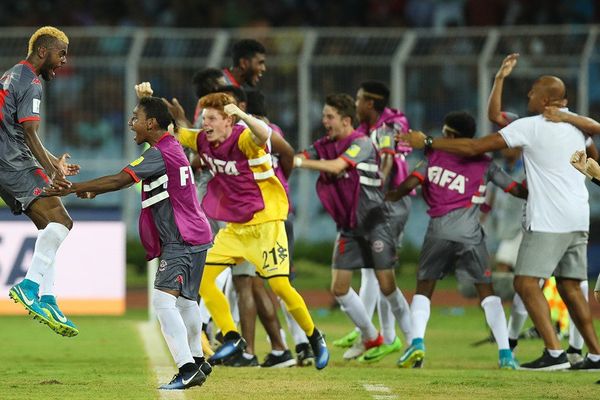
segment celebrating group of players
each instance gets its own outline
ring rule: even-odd
[[[357,329],[334,343],[348,348],[343,358],[372,363],[402,349],[402,341],[396,334],[396,321],[408,345],[397,364],[402,367],[422,367],[425,355],[424,339],[435,282],[456,266],[476,287],[487,322],[499,347],[499,368],[517,369],[501,300],[493,292],[489,256],[479,218],[488,180],[514,196],[527,199],[523,238],[515,267],[515,289],[547,346],[541,358],[520,366],[526,369],[600,369],[600,349],[580,282],[587,279],[586,249],[590,218],[583,172],[595,165],[585,160],[585,135],[600,133],[600,124],[565,110],[565,85],[556,77],[544,76],[535,81],[529,94],[529,111],[536,116],[518,119],[494,134],[475,140],[475,119],[466,112],[450,112],[443,121],[443,139],[410,130],[405,114],[388,106],[389,90],[382,82],[364,81],[354,97],[339,92],[325,97],[321,121],[327,134],[296,155],[279,128],[268,120],[263,95],[255,88],[266,69],[266,50],[257,40],[245,39],[234,45],[232,68],[202,70],[193,79],[198,101],[193,120],[189,121],[178,101],[154,97],[150,83],[135,85],[139,101],[129,121],[136,143],[151,145],[141,156],[116,174],[74,184],[65,178],[78,172],[78,166],[67,163],[68,154],[55,158],[37,138],[42,90],[38,75],[49,81],[66,62],[68,37],[55,27],[43,27],[30,38],[28,57],[2,76],[2,116],[0,194],[15,213],[26,213],[40,230],[28,275],[10,290],[10,295],[36,318],[63,336],[75,336],[79,330],[59,309],[53,291],[55,255],[73,224],[58,197],[72,193],[87,199],[141,182],[142,193],[139,232],[148,259],[161,257],[154,284],[153,304],[166,342],[179,371],[162,389],[184,389],[202,384],[212,371],[211,365],[259,366],[254,350],[254,328],[257,315],[267,331],[272,348],[261,367],[277,367],[314,364],[318,370],[326,367],[330,358],[327,345],[290,278],[293,238],[288,178],[295,167],[320,171],[316,188],[319,200],[339,228],[332,259],[332,293]],[[416,292],[410,306],[395,282],[396,250],[410,211],[410,197],[420,185],[431,216],[419,263]],[[571,367],[556,338],[538,281],[555,275],[558,288],[590,353]],[[509,147],[522,147],[528,182],[516,182],[484,153]],[[274,305],[264,285],[265,279],[281,303],[296,346],[296,360],[287,348]],[[214,351],[202,344],[202,328],[211,318],[222,333],[222,344]],[[406,157],[413,149],[425,149],[426,160],[410,173]],[[506,58],[496,78],[495,91],[516,63],[516,54]],[[361,296],[350,287],[353,270],[362,270]],[[381,329],[372,324],[372,315],[377,304]]]

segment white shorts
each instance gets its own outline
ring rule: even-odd
[[[515,266],[519,249],[522,239],[523,235],[521,231],[514,237],[515,238],[502,240],[499,244],[495,257],[495,262],[506,264],[513,267]]]

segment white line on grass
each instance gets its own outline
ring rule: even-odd
[[[398,399],[397,395],[393,394],[390,388],[382,384],[377,383],[377,384],[364,383],[363,385],[364,389],[368,392],[371,397],[376,400],[389,400]]]
[[[175,370],[171,358],[165,348],[157,323],[149,322],[144,322],[137,325],[139,333],[143,342],[145,351],[149,358],[150,364],[155,373],[157,388],[159,384],[168,383],[171,379]],[[185,399],[184,391],[169,391],[159,390],[159,399]]]

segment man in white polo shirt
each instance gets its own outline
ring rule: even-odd
[[[415,148],[429,147],[465,156],[472,156],[511,147],[522,147],[529,191],[524,224],[524,235],[515,268],[514,288],[522,298],[533,322],[544,341],[546,347],[541,357],[529,363],[522,364],[522,369],[549,370],[566,369],[570,365],[552,326],[548,305],[539,286],[539,278],[557,277],[557,286],[572,318],[588,346],[589,354],[580,364],[574,365],[573,369],[600,369],[600,347],[592,323],[591,313],[579,286],[581,280],[587,279],[587,264],[586,251],[589,227],[589,215],[588,194],[584,181],[585,177],[570,166],[571,155],[576,151],[585,150],[585,139],[583,133],[571,124],[550,122],[541,115],[546,106],[559,104],[565,98],[565,85],[559,78],[552,76],[542,76],[534,82],[528,94],[528,110],[535,116],[518,119],[496,133],[477,139],[458,139],[432,138],[417,130],[398,137]]]

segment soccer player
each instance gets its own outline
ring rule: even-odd
[[[501,129],[520,117],[516,114],[502,111],[502,98],[504,81],[512,72],[518,61],[519,54],[514,53],[506,56],[495,76],[494,83],[488,101],[488,118]],[[512,304],[508,323],[510,348],[514,351],[518,343],[518,337],[528,317],[526,309],[519,295],[515,293]],[[498,262],[503,261],[511,267],[515,265],[519,246],[523,237],[520,227],[514,236],[501,241],[496,256]],[[569,362],[573,365],[583,361],[582,350],[584,340],[572,320],[569,326],[569,346],[566,352]],[[598,128],[598,124],[593,124],[594,121],[569,113],[570,122],[585,133],[593,134]],[[568,122],[561,119],[563,117],[567,118],[567,114],[559,111],[556,106],[546,107],[544,113],[547,118],[556,122]],[[512,198],[508,202],[515,207],[512,218],[520,225],[522,203],[516,199]],[[522,165],[521,150],[518,148],[502,149],[504,156],[519,158],[514,162],[518,165]],[[586,141],[586,150],[589,157],[598,158],[598,150],[589,136]],[[584,297],[588,302],[589,288],[587,279],[581,281],[580,286]],[[566,107],[567,99],[562,99],[556,104],[561,107]],[[521,175],[525,174],[524,167],[521,166]],[[540,280],[540,285],[544,285],[544,280]],[[503,216],[505,220],[511,216]]]
[[[360,84],[356,97],[356,107],[357,115],[360,125],[357,129],[370,137],[379,152],[380,160],[380,169],[384,188],[384,192],[391,188],[397,187],[408,175],[408,166],[405,156],[413,150],[400,144],[397,149],[395,138],[396,133],[408,132],[409,127],[407,118],[402,112],[388,107],[390,91],[388,87],[380,81],[367,81]],[[402,344],[395,331],[395,321],[386,299],[380,295],[379,285],[373,269],[363,268],[361,272],[361,284],[359,295],[365,305],[368,315],[372,317],[376,303],[384,343],[365,352],[360,341],[354,341],[355,345],[348,350],[348,358],[353,358],[358,354],[363,354],[358,358],[358,362],[377,362],[387,355],[402,350]],[[410,208],[410,197],[405,197],[400,201],[396,202],[391,205],[390,223],[394,236],[398,238],[397,247],[401,246],[400,241],[408,216]],[[358,335],[356,330],[340,340],[338,344],[351,343]],[[407,313],[405,321],[399,321],[406,336],[410,326],[410,318]]]
[[[542,76],[534,82],[528,94],[528,110],[536,115],[516,120],[498,132],[478,139],[462,139],[432,138],[419,131],[411,131],[402,138],[414,148],[421,148],[425,146],[463,156],[472,156],[509,147],[522,147],[529,191],[525,217],[525,229],[516,264],[514,284],[516,292],[520,295],[537,330],[544,341],[545,349],[541,357],[529,363],[522,364],[521,369],[550,370],[564,369],[570,366],[566,354],[562,349],[550,319],[548,304],[539,286],[539,278],[548,279],[553,273],[556,278],[558,290],[589,350],[587,357],[578,366],[590,369],[600,364],[600,346],[592,324],[589,307],[581,291],[580,282],[587,279],[587,266],[586,251],[589,227],[589,214],[588,193],[584,182],[585,178],[568,165],[571,155],[576,151],[585,149],[585,136],[579,129],[569,123],[556,123],[548,121],[541,115],[547,106],[565,100],[565,87],[563,81],[554,76]]]
[[[398,361],[400,367],[408,368],[422,365],[425,353],[424,338],[430,312],[430,302],[437,280],[442,279],[454,266],[465,271],[464,275],[474,282],[488,323],[499,349],[499,367],[505,369],[516,369],[516,364],[509,346],[506,319],[500,298],[493,293],[489,258],[479,217],[479,207],[485,200],[486,183],[490,181],[515,196],[526,198],[527,190],[517,183],[486,155],[471,158],[458,156],[442,151],[426,149],[427,162],[422,164],[396,189],[388,193],[387,199],[396,201],[423,184],[423,195],[429,207],[428,213],[431,217],[421,253],[417,275],[417,289],[411,305],[413,339],[410,346]],[[451,112],[444,118],[443,135],[450,140],[474,137],[476,130],[475,118],[465,112]]]
[[[323,369],[328,363],[329,355],[324,338],[316,327],[302,298],[289,283],[289,253],[284,224],[289,208],[285,190],[273,170],[271,157],[266,146],[272,131],[267,125],[239,109],[230,95],[223,93],[214,93],[202,98],[200,103],[203,109],[203,131],[180,130],[179,139],[182,144],[197,151],[210,166],[215,176],[208,184],[208,191],[201,204],[209,217],[227,222],[226,226],[217,233],[214,246],[209,253],[206,264],[205,274],[200,291],[212,316],[225,333],[225,341],[210,359],[215,363],[244,350],[245,344],[232,319],[227,301],[215,284],[215,278],[226,268],[246,260],[255,265],[257,273],[268,281],[275,294],[285,302],[288,310],[307,335],[315,356],[316,369]],[[235,123],[239,117],[245,124]]]
[[[39,29],[30,37],[27,58],[4,73],[0,79],[1,88],[0,93],[0,131],[0,195],[14,214],[26,214],[39,230],[30,266],[24,279],[10,289],[9,296],[24,307],[34,318],[46,324],[57,333],[66,336],[75,336],[80,331],[62,312],[57,304],[54,292],[55,260],[57,251],[73,226],[73,222],[59,198],[43,196],[43,188],[52,183],[57,186],[67,187],[71,184],[64,177],[79,172],[79,166],[66,163],[68,157],[65,153],[58,159],[43,146],[38,135],[42,94],[42,86],[39,76],[48,81],[54,79],[56,70],[66,65],[69,39],[61,30],[48,26]]]
[[[261,43],[253,39],[243,39],[234,44],[232,50],[232,67],[223,69],[223,73],[228,84],[238,87],[247,88],[252,88],[256,86],[262,77],[262,75],[266,70],[266,49]]]
[[[396,237],[390,223],[390,204],[383,201],[382,181],[380,175],[378,153],[370,138],[360,131],[354,129],[353,124],[356,114],[354,100],[348,94],[335,94],[327,96],[323,110],[322,122],[327,132],[327,136],[318,140],[309,148],[294,158],[295,167],[315,170],[321,172],[317,184],[317,193],[325,209],[336,223],[338,230],[332,261],[332,292],[342,309],[361,331],[360,344],[363,352],[383,344],[383,337],[379,334],[358,295],[351,287],[352,271],[364,268],[374,269],[383,297],[388,302],[397,321],[409,320],[409,306],[401,291],[397,288],[394,273],[396,258]],[[410,322],[401,326],[410,342]]]
[[[290,280],[292,283],[296,275],[293,262],[294,248],[294,235],[293,224],[294,214],[291,196],[289,190],[288,180],[293,168],[294,149],[285,140],[283,132],[280,127],[270,121],[267,116],[267,111],[265,101],[265,96],[259,90],[249,90],[247,93],[247,112],[268,124],[273,129],[272,140],[272,151],[273,167],[276,175],[284,187],[290,205],[287,219],[284,221],[286,233],[288,240],[288,246],[290,257]],[[296,362],[298,366],[308,366],[314,364],[314,355],[310,347],[307,336],[302,329],[287,310],[283,301],[279,299],[287,324],[295,345],[296,356]],[[259,288],[264,284],[260,281],[256,279],[253,281],[254,287],[258,286]],[[268,357],[270,362],[276,361],[281,356],[273,355]],[[282,142],[278,146],[278,142]]]
[[[144,97],[138,103],[128,124],[135,133],[134,139],[138,145],[148,143],[151,147],[119,173],[73,184],[68,189],[54,185],[46,192],[50,195],[65,195],[74,193],[83,198],[92,198],[99,194],[127,188],[137,182],[143,181],[139,234],[149,260],[160,256],[161,260],[155,277],[153,306],[156,311],[164,338],[179,370],[170,383],[163,385],[159,389],[171,390],[184,389],[203,384],[211,370],[210,365],[204,360],[200,338],[202,326],[198,304],[198,291],[202,277],[207,250],[211,245],[212,236],[208,222],[197,199],[191,167],[180,144],[167,131],[171,118],[167,108],[160,98]]]

